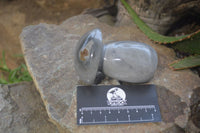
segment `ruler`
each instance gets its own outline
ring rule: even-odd
[[[158,103],[157,98],[156,89],[154,85],[134,85],[128,86],[122,85],[114,86],[112,85],[108,86],[103,85],[101,86],[77,86],[77,125],[85,125],[108,124],[117,124],[132,123],[153,122],[157,122],[161,121],[161,117]]]

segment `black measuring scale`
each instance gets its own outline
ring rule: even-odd
[[[85,125],[108,124],[117,124],[132,123],[155,122],[161,122],[161,117],[157,98],[156,87],[155,85],[133,85],[129,86],[121,85],[102,85],[100,86],[77,86],[77,125]]]

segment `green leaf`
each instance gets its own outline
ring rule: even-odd
[[[177,42],[173,45],[171,45],[173,49],[175,49],[184,53],[193,54],[200,54],[200,33],[197,33],[197,34],[193,36],[189,39],[183,41]]]
[[[4,79],[0,78],[0,84],[8,84],[8,82]]]
[[[19,58],[17,57],[22,58],[25,56],[22,54],[17,54],[13,55],[13,57],[16,57]]]
[[[136,25],[138,26],[141,31],[143,31],[143,33],[147,35],[150,39],[156,42],[163,43],[170,43],[178,41],[183,39],[187,37],[188,35],[181,36],[175,37],[171,37],[162,35],[153,31],[150,27],[146,25],[147,24],[143,22],[136,13],[131,7],[125,0],[121,0],[122,4],[124,5],[128,12],[131,16]]]
[[[2,57],[0,66],[0,70],[9,72],[10,70],[7,65],[5,59],[5,52],[3,50]]]
[[[134,22],[138,27],[147,37],[153,41],[158,43],[161,44],[170,44],[171,42],[173,48],[185,53],[194,54],[200,54],[200,30],[191,34],[175,37],[173,37],[165,36],[155,32],[141,20],[134,10],[131,7],[125,0],[121,0],[122,3],[127,10],[130,15],[132,18]]]
[[[17,74],[18,69],[16,69],[12,70],[9,74],[9,81],[13,81],[16,80]]]
[[[32,79],[29,73],[25,64],[22,64],[18,67],[14,69],[9,69],[7,65],[6,66],[5,56],[5,52],[3,51],[2,57],[3,56],[1,60],[0,58],[0,69],[2,72],[0,80],[0,84],[8,84],[17,83],[23,81],[32,81]],[[5,76],[6,78],[3,77]]]
[[[5,80],[3,75],[1,75],[0,82],[0,84],[7,84],[9,83]]]
[[[195,66],[200,66],[200,55],[195,55],[197,56],[190,56],[180,60],[178,60],[174,62],[169,65],[171,69],[176,70],[184,69],[188,68],[197,67]]]

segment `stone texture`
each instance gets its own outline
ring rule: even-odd
[[[174,1],[170,0],[161,0],[157,1],[153,0],[126,0],[144,22],[155,31],[162,34],[166,34],[169,30],[174,30],[171,28],[173,28],[177,27],[181,25],[183,20],[184,22],[188,17],[188,12],[190,15],[190,17],[196,14],[200,15],[200,5],[198,0],[178,0]],[[132,23],[132,20],[130,16],[123,6],[121,2],[119,2],[118,5],[119,12],[117,18],[118,20],[117,25],[121,25],[128,24]]]
[[[34,132],[41,133],[57,133],[59,132],[56,126],[47,119],[49,119],[47,114],[43,103],[39,94],[36,90],[34,85],[31,81],[31,83],[22,83],[14,85],[0,85],[0,132],[3,133],[36,133]]]
[[[97,132],[95,133],[102,132],[107,133],[111,132],[126,133],[136,132],[141,133],[149,132],[150,133],[161,132],[176,125],[177,125],[181,128],[185,128],[187,124],[190,113],[190,98],[194,89],[200,86],[200,80],[198,76],[194,74],[189,70],[173,71],[169,69],[168,64],[176,59],[175,54],[172,49],[170,49],[162,45],[155,44],[148,39],[139,29],[133,25],[112,27],[104,23],[99,22],[96,18],[86,15],[81,15],[70,18],[60,25],[55,25],[41,24],[34,26],[29,26],[24,29],[20,37],[23,51],[28,68],[31,74],[44,102],[49,116],[51,120],[60,125],[71,132],[81,133],[85,132],[89,133]],[[158,68],[153,79],[149,82],[157,85],[160,107],[163,121],[159,123],[123,124],[125,125],[108,125],[86,126],[76,126],[76,85],[80,84],[74,70],[73,64],[74,48],[81,35],[95,28],[100,28],[102,31],[104,44],[114,41],[130,40],[142,42],[148,44],[154,48],[158,55]],[[115,80],[107,80],[110,78],[106,78],[101,84],[120,84]]]
[[[153,48],[146,44],[132,41],[118,41],[120,42],[115,42],[107,44],[104,48],[103,63],[103,72],[108,76],[121,81],[135,83],[143,83],[147,82],[153,77],[155,72],[157,68],[158,61],[157,54]]]
[[[185,133],[200,133],[200,128],[197,127],[191,119],[190,118],[185,129]]]
[[[98,0],[92,0],[89,2],[81,0],[75,0],[77,1],[71,0],[59,0],[55,1],[51,0],[35,0],[34,2],[42,8],[43,8],[48,11],[57,12],[65,10],[70,7],[73,7],[77,9],[77,11],[70,11],[73,12],[81,12],[82,8],[86,9],[89,8],[99,8],[103,6],[104,5],[105,5],[104,1]]]
[[[185,131],[183,129],[176,125],[175,125],[171,127],[170,128],[163,131],[163,133],[185,133]]]
[[[157,86],[157,90],[159,103],[162,117],[162,120],[167,123],[168,122],[175,122],[176,118],[181,115],[184,115],[184,109],[187,109],[187,107],[186,103],[181,101],[180,97],[177,95],[176,95],[170,91],[166,88],[161,86]]]
[[[190,105],[191,112],[191,116],[187,125],[186,132],[189,133],[199,133],[200,131],[200,87],[199,87],[195,89],[194,88],[193,94],[191,96],[191,107]]]
[[[194,122],[195,125],[200,128],[200,87],[199,87],[195,89],[194,92],[191,97],[191,104],[190,109],[191,107],[191,113],[192,117],[191,118]]]

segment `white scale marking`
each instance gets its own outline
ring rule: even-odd
[[[154,120],[154,114],[150,114],[152,115],[152,119]]]
[[[130,115],[128,115],[128,120],[131,121],[130,119]]]
[[[109,114],[111,114],[111,111],[109,109]]]
[[[118,110],[118,113],[120,113],[120,110]]]
[[[140,120],[141,119],[137,120],[133,120],[123,121],[119,121],[117,118],[117,121],[105,121],[107,122],[103,121],[97,121],[93,122],[95,121],[89,122],[83,122],[79,124],[96,124],[109,123],[117,123],[122,122],[120,123],[133,122],[150,122],[155,119],[146,119],[142,120],[144,119]]]
[[[135,109],[137,113],[138,111],[138,109],[145,109],[145,112],[147,112],[147,109],[154,109],[154,112],[156,112],[156,110],[155,105],[144,105],[140,106],[130,106],[114,107],[84,107],[80,109],[79,110],[83,116],[83,113],[85,111],[91,111],[90,113],[92,114],[92,111],[100,111],[99,112],[101,115],[102,113],[101,109],[102,110],[108,110],[109,112],[109,114],[111,114],[111,110],[117,110],[119,114],[121,109],[122,110],[126,109],[128,114],[129,112],[129,110],[134,109]],[[139,120],[131,120],[131,116],[129,114],[128,117],[128,121],[124,120],[120,121],[117,117],[116,121],[109,121],[107,120],[107,116],[103,116],[105,117],[105,120],[103,121],[97,121],[94,119],[90,122],[85,122],[83,121],[83,117],[82,115],[80,119],[79,118],[79,123],[82,124],[93,124],[110,123],[116,123],[123,122],[121,123],[132,122],[149,122],[154,120],[154,114],[151,114],[152,119],[144,119],[140,118]]]
[[[155,106],[156,105],[142,105],[140,106],[122,106],[118,107],[120,106],[114,107],[84,107],[78,110],[81,110],[81,112],[84,111],[94,111],[109,110],[121,110],[126,109],[127,110],[134,109],[138,110],[139,109],[146,109],[144,108],[148,109],[152,109],[153,107],[154,111],[156,111]]]
[[[127,113],[129,113],[129,110],[127,108]]]
[[[83,115],[79,120],[80,125],[82,122],[83,124]]]

